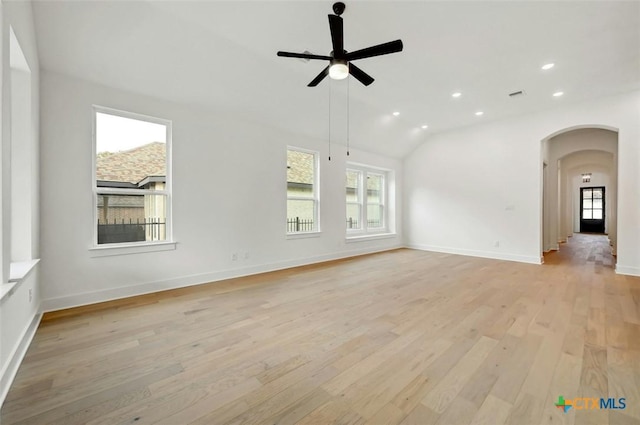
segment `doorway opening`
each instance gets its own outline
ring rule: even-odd
[[[609,244],[612,254],[615,255],[617,242],[617,178],[618,134],[617,130],[609,127],[575,127],[558,131],[542,141],[541,150],[542,209],[541,232],[541,254],[560,250],[562,245],[576,234],[583,233],[593,233],[604,235]]]

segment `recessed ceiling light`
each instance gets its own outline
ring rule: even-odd
[[[485,113],[482,111],[478,111],[474,113],[476,114],[475,115],[477,116],[481,116]]]
[[[544,65],[540,68],[543,70],[548,70],[554,67],[556,65],[553,63],[549,63]]]
[[[428,125],[422,125],[421,128],[423,129],[427,129],[428,127]]]
[[[453,92],[451,96],[455,98],[456,98],[460,97],[462,93],[460,92]]]
[[[564,93],[561,91],[560,91],[553,93],[554,98],[555,97],[558,97],[563,96]]]
[[[396,112],[398,111],[394,112],[393,113],[394,116],[399,116],[400,114],[400,112]]]

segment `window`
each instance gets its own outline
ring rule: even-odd
[[[95,201],[94,240],[96,246],[111,244],[146,244],[171,240],[170,205],[170,159],[171,121],[94,106],[94,168],[95,174],[94,185]]]
[[[379,233],[387,231],[386,219],[386,172],[365,167],[350,164],[346,172],[346,227],[348,233]]]
[[[319,201],[318,194],[318,156],[317,152],[308,151],[296,148],[288,148],[287,153],[287,233],[291,234],[300,233],[319,232],[318,213],[318,205]]]

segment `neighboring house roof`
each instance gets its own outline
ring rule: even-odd
[[[300,183],[308,185],[313,184],[314,162],[314,155],[312,154],[302,152],[289,149],[287,157],[287,183]]]
[[[346,187],[349,188],[353,189],[358,187],[358,181],[359,175],[357,172],[351,171],[347,171],[346,174]]]
[[[151,143],[125,151],[112,153],[108,152],[103,152],[98,154],[96,162],[96,179],[100,181],[123,182],[136,184],[140,182],[144,179],[151,176],[166,176],[166,144],[161,142],[151,142]]]

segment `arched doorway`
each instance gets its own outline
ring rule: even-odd
[[[542,197],[542,253],[560,249],[560,244],[576,233],[594,229],[581,225],[595,217],[602,218],[602,232],[607,235],[614,255],[617,243],[617,182],[618,134],[616,129],[603,126],[585,126],[565,129],[557,132],[542,140]]]

